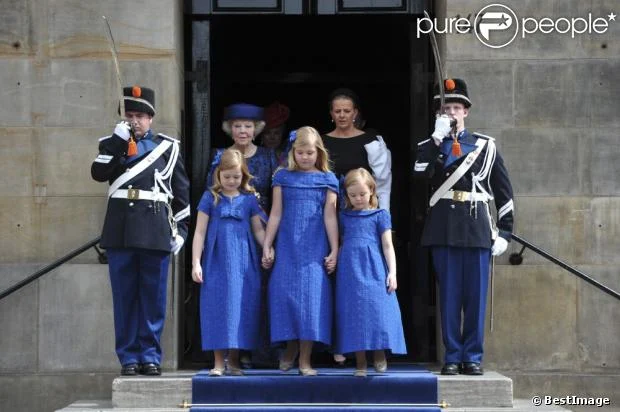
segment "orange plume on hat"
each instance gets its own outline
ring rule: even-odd
[[[136,85],[132,87],[132,96],[137,98],[141,97],[142,91],[140,87]]]
[[[446,79],[444,83],[446,91],[451,91],[455,89],[456,85],[453,79]]]

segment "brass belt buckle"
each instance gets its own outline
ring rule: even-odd
[[[468,196],[469,192],[461,191],[454,191],[453,196],[453,201],[456,201],[463,202],[467,201]]]
[[[131,200],[135,200],[139,199],[139,194],[140,190],[138,189],[128,189],[127,194],[127,198]]]

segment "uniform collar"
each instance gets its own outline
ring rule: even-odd
[[[137,139],[137,141],[147,140],[151,140],[153,137],[153,133],[151,129],[149,129],[144,135],[143,137]]]

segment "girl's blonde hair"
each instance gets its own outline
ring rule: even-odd
[[[317,151],[317,159],[315,165],[317,169],[323,172],[327,172],[330,171],[329,166],[329,157],[319,132],[314,128],[307,125],[296,130],[296,138],[288,154],[288,170],[301,170],[295,160],[294,153],[295,149],[304,146],[310,145],[315,147]]]
[[[213,172],[213,185],[209,188],[214,197],[214,204],[217,205],[220,199],[220,193],[223,187],[220,178],[220,172],[231,169],[240,168],[242,175],[242,181],[239,190],[246,193],[256,193],[254,187],[250,185],[250,181],[253,177],[249,172],[243,154],[238,150],[231,148],[224,151],[221,156],[220,162]]]
[[[378,198],[376,192],[376,183],[373,177],[366,169],[363,168],[353,169],[346,174],[344,183],[345,193],[346,194],[345,199],[346,208],[353,208],[351,203],[347,192],[346,191],[347,188],[357,183],[366,184],[370,190],[371,194],[369,204],[372,209],[376,209],[378,206]]]

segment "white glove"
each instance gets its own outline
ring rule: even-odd
[[[171,240],[171,252],[175,255],[177,255],[182,247],[183,247],[185,241],[183,237],[177,234],[174,239]]]
[[[114,134],[126,141],[128,141],[130,137],[130,126],[127,122],[123,121],[121,121],[116,125],[114,130]]]
[[[491,249],[491,252],[493,256],[499,256],[504,253],[507,249],[508,243],[505,239],[499,236],[495,239],[495,240],[493,245]]]
[[[449,135],[451,130],[451,126],[450,125],[451,121],[449,117],[445,115],[440,115],[436,117],[435,126],[434,132],[432,133],[432,137],[436,145],[439,146],[445,137]]]

